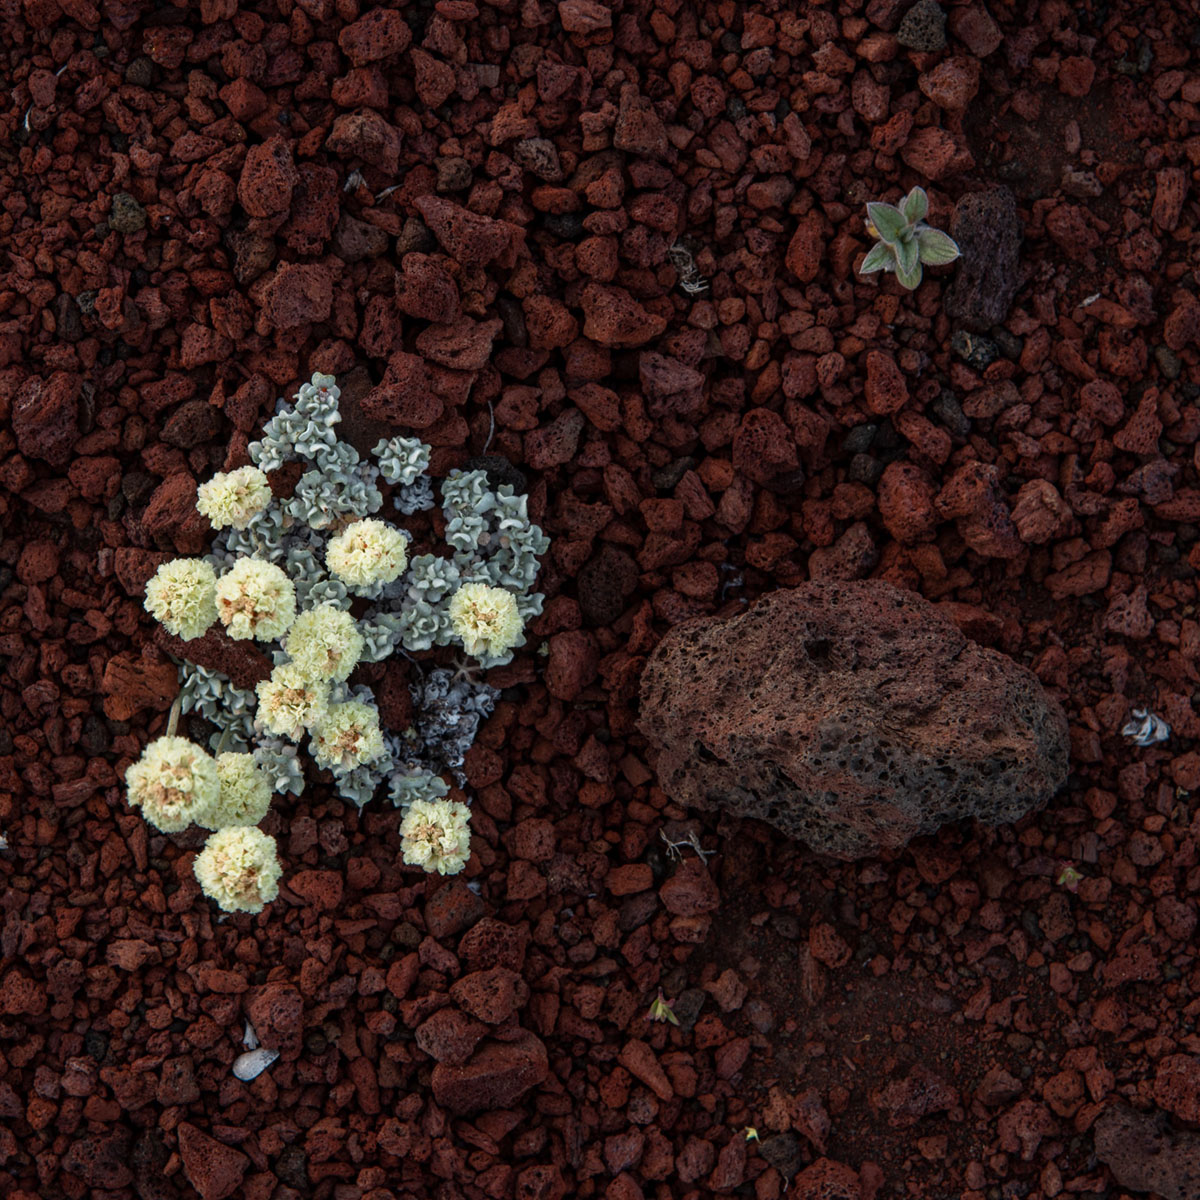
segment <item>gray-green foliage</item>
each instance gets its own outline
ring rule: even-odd
[[[346,586],[325,569],[325,551],[329,538],[353,521],[378,513],[384,502],[380,480],[390,487],[395,508],[408,515],[434,504],[434,490],[427,474],[431,448],[416,438],[383,439],[372,449],[379,466],[361,461],[356,450],[337,436],[339,391],[332,377],[318,374],[300,388],[291,406],[282,401],[249,451],[253,462],[267,473],[297,460],[306,465],[290,498],[276,498],[241,531],[226,527],[215,539],[207,559],[222,573],[243,555],[276,562],[294,582],[299,611],[330,603],[348,611],[353,598]],[[417,554],[397,580],[354,590],[372,605],[356,622],[364,641],[363,663],[378,662],[397,652],[407,655],[461,642],[448,619],[450,600],[462,583],[482,582],[511,591],[525,620],[541,612],[543,597],[532,590],[549,539],[528,517],[527,499],[505,484],[493,490],[484,471],[454,472],[441,484],[449,555]],[[463,784],[460,767],[481,720],[491,712],[499,693],[468,670],[424,669],[414,662],[413,725],[401,734],[384,733],[389,753],[374,763],[333,774],[338,791],[361,807],[383,786],[394,803],[405,809],[416,798],[438,798],[449,790],[441,775],[447,771]],[[255,724],[256,693],[237,688],[224,675],[186,663],[181,666],[185,711],[195,711],[218,726],[211,745],[251,751],[278,791],[299,794],[304,787],[304,763],[295,744]],[[375,706],[371,688],[342,684],[331,687],[331,704],[353,699]],[[275,666],[289,661],[284,649],[267,648]],[[480,661],[482,667],[510,661],[512,654]]]
[[[276,735],[263,733],[258,736],[253,752],[256,764],[265,772],[276,792],[299,795],[303,792],[305,779],[303,763],[300,759],[297,746],[286,739]]]
[[[239,688],[224,675],[195,664],[183,663],[180,668],[181,710],[185,714],[194,712],[217,727],[210,739],[210,748],[215,749],[220,745],[230,752],[245,752],[254,736],[254,713],[257,698],[254,692]]]
[[[924,190],[916,185],[898,206],[880,202],[867,203],[867,232],[879,239],[876,245],[868,252],[859,268],[859,273],[864,275],[880,271],[893,272],[902,286],[911,290],[919,286],[922,278],[922,265],[945,265],[960,256],[958,246],[948,235],[926,224],[924,218],[928,211],[928,199]]]

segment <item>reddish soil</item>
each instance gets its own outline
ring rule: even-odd
[[[1116,1098],[1198,1123],[1197,745],[1200,307],[1194,295],[1200,120],[1199,28],[1183,4],[949,5],[945,51],[916,53],[896,41],[904,0],[827,7],[639,0],[439,0],[370,10],[356,0],[203,0],[196,6],[97,0],[2,0],[0,21],[0,831],[0,1193],[9,1198],[540,1199],[708,1196],[1006,1200],[1122,1194],[1093,1152],[1092,1123]],[[191,878],[197,838],[156,836],[124,803],[122,772],[164,725],[175,675],[141,606],[141,584],[165,557],[201,551],[211,535],[192,507],[196,480],[237,464],[276,400],[316,370],[336,372],[352,407],[390,372],[369,416],[419,427],[441,472],[488,448],[526,472],[534,513],[554,539],[542,578],[549,603],[469,761],[475,851],[462,879],[434,880],[399,864],[396,813],[349,807],[317,783],[268,818],[286,864],[285,891],[260,917],[219,920]],[[1073,775],[1046,811],[1000,829],[960,826],[886,859],[834,864],[757,827],[691,817],[708,859],[667,857],[658,830],[686,818],[657,788],[635,725],[639,669],[665,628],[809,578],[869,575],[922,591],[978,639],[1030,664],[1070,715]],[[958,343],[942,303],[954,269],[931,271],[916,294],[852,271],[866,247],[861,204],[924,185],[942,229],[961,196],[998,181],[1015,190],[1023,231],[1020,289],[1003,328]],[[231,1076],[247,1015],[283,1055],[252,1083]],[[1139,750],[1119,734],[1135,705],[1167,718],[1171,741]],[[682,236],[710,288],[689,293],[667,251]],[[891,461],[912,463],[926,485],[903,492],[878,486]],[[485,1025],[484,1077],[454,1074]],[[679,1027],[646,1019],[659,989],[682,1017]]]

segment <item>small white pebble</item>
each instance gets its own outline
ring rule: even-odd
[[[234,1061],[232,1070],[235,1077],[244,1082],[251,1081],[272,1065],[279,1058],[279,1051],[266,1048],[257,1048],[243,1053]]]
[[[1164,719],[1144,709],[1133,709],[1131,715],[1133,719],[1122,728],[1121,733],[1136,745],[1142,747],[1148,747],[1156,743],[1168,741],[1172,729]]]
[[[243,1043],[250,1051],[258,1048],[260,1044],[254,1029],[248,1018],[245,1023],[245,1029],[243,1039]]]

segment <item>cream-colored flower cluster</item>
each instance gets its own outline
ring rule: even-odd
[[[161,565],[145,586],[145,609],[160,622],[168,632],[185,640],[191,640],[203,636],[217,619],[216,590],[217,579],[213,567],[202,559],[176,559]]]
[[[467,654],[476,657],[500,657],[523,642],[523,621],[519,612],[515,596],[506,589],[479,583],[469,583],[460,587],[452,597],[449,606],[449,616],[452,628],[462,640]]]
[[[277,898],[282,869],[277,856],[275,839],[250,826],[231,826],[212,833],[194,862],[194,874],[205,895],[217,902],[220,908],[228,912],[261,912],[265,904]]]
[[[303,739],[306,730],[319,723],[324,717],[328,708],[329,685],[327,681],[310,679],[294,662],[275,666],[269,679],[260,682],[256,688],[258,699],[258,717],[269,732],[298,742]]]
[[[381,520],[368,518],[356,521],[330,540],[326,549],[326,564],[331,573],[349,587],[358,589],[394,582],[407,566],[407,540],[399,529]]]
[[[330,705],[326,715],[312,730],[311,750],[315,761],[323,768],[349,771],[380,759],[388,751],[380,728],[378,710],[370,705],[354,700]]]
[[[294,664],[306,679],[339,682],[346,679],[360,660],[365,643],[351,614],[331,604],[323,604],[299,614],[289,630],[284,648]]]
[[[216,583],[216,602],[218,615],[231,638],[270,641],[283,637],[296,619],[296,597],[293,583],[282,569],[272,563],[249,557],[241,557]]]
[[[457,873],[463,869],[470,855],[469,807],[461,802],[444,799],[415,800],[410,806],[400,826],[402,856],[404,863],[444,875]]]
[[[196,508],[201,514],[208,518],[213,527],[218,529],[230,526],[237,530],[245,530],[252,519],[270,505],[272,493],[265,473],[255,466],[245,466],[228,473],[220,472],[198,488]]]
[[[210,755],[186,738],[166,735],[149,744],[138,761],[130,765],[126,773],[126,784],[130,805],[141,808],[146,819],[160,831],[168,833],[182,831],[194,822],[207,826],[219,801],[221,785],[217,764]]]
[[[217,755],[216,765],[220,783],[220,793],[209,819],[200,823],[211,829],[218,830],[232,826],[255,826],[264,819],[270,807],[272,792],[270,782],[256,764],[252,754],[227,752]]]

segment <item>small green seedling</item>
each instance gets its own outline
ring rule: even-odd
[[[655,1000],[653,1001],[648,1014],[650,1020],[658,1022],[667,1021],[674,1025],[679,1026],[679,1021],[660,989]]]
[[[759,1135],[756,1127],[750,1126],[745,1127],[745,1139],[747,1142],[754,1141],[759,1141]]]
[[[908,290],[915,290],[922,280],[922,265],[943,265],[954,261],[960,254],[958,246],[948,235],[925,224],[924,219],[928,211],[928,199],[924,190],[916,185],[898,206],[880,202],[871,202],[866,205],[868,217],[865,230],[880,241],[866,254],[858,273],[865,275],[880,271],[894,272],[899,283]]]
[[[1071,864],[1065,863],[1056,879],[1056,884],[1065,888],[1073,893],[1077,891],[1084,877],[1082,873]]]

